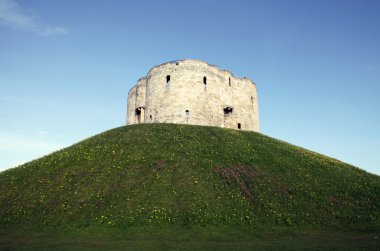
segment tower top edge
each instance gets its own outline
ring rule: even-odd
[[[128,94],[135,89],[136,89],[137,86],[140,82],[148,80],[147,79],[147,78],[145,75],[144,77],[140,77],[137,81],[135,85],[128,91]]]
[[[180,60],[175,60],[162,63],[151,68],[148,72],[145,78],[150,75],[155,71],[166,66],[175,64],[177,65],[180,63],[199,63],[203,64],[208,67],[213,68],[220,72],[226,73],[232,77],[239,80],[243,80],[251,82],[252,84],[256,86],[256,85],[252,79],[245,77],[238,77],[236,76],[231,72],[229,70],[221,69],[216,65],[214,65],[204,61],[196,59],[178,59]]]

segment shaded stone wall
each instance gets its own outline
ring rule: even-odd
[[[201,125],[207,125],[239,129],[239,125],[241,130],[259,131],[259,124],[258,107],[256,85],[250,80],[246,78],[236,78],[229,72],[201,61],[193,60],[180,60],[162,64],[154,67],[149,71],[146,77],[139,79],[136,85],[132,88],[128,94],[127,124],[148,123],[175,123]]]

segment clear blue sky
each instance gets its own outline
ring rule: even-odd
[[[380,175],[380,1],[349,0],[295,1],[242,1],[204,0],[182,1],[72,0],[59,1],[43,0],[0,0],[0,170],[34,159],[103,131],[125,124],[127,94],[138,78],[144,76],[152,66],[168,61],[189,58],[202,60],[228,70],[240,77],[246,76],[256,82],[258,89],[261,133],[298,145],[352,164],[373,173]]]

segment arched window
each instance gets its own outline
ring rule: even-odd
[[[167,75],[166,78],[166,91],[168,92],[170,88],[170,75]]]
[[[238,123],[238,129],[241,129],[241,123]]]

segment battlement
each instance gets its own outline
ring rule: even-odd
[[[259,131],[258,101],[257,96],[256,84],[248,78],[240,78],[236,77],[230,72],[226,70],[220,70],[218,67],[199,60],[186,59],[163,63],[150,69],[146,77],[139,78],[137,84],[128,92],[127,124],[150,123],[178,123],[183,124],[206,125],[239,129],[253,131]]]

